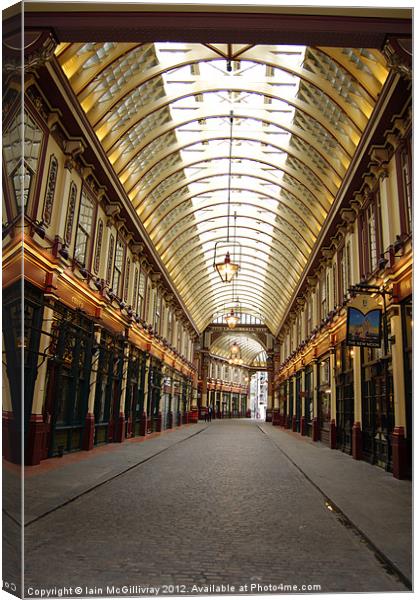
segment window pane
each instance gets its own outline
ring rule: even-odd
[[[82,264],[85,264],[88,237],[86,233],[81,229],[78,230],[74,254],[74,258]]]

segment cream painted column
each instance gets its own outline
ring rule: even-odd
[[[295,417],[296,415],[296,378],[295,374],[293,375],[292,376],[291,385],[292,385],[293,405],[293,412],[292,416]]]
[[[274,401],[274,410],[278,410],[280,407],[279,392],[276,390],[275,389],[273,393]]]
[[[101,339],[102,327],[99,325],[95,324],[94,329],[94,341],[97,348],[96,353],[93,355],[91,372],[90,379],[90,388],[88,402],[88,413],[94,414],[94,408],[96,388],[97,378],[98,362],[99,364],[100,351],[99,347]]]
[[[208,405],[207,379],[208,375],[208,369],[207,358],[205,354],[202,354],[202,385],[201,400],[201,404],[202,408],[206,409]]]
[[[149,386],[149,376],[151,360],[151,356],[148,352],[146,355],[145,366],[144,388],[144,409],[143,411],[147,416],[148,412],[148,408]]]
[[[335,353],[331,351],[330,356],[330,379],[331,401],[331,406],[330,408],[331,412],[331,416],[330,418],[336,422],[336,375],[335,370],[336,372],[336,360]]]
[[[391,347],[393,374],[394,406],[394,429],[391,436],[393,471],[393,476],[399,479],[403,479],[409,476],[409,472],[411,469],[411,459],[409,455],[412,451],[411,445],[407,440],[407,425],[404,362],[403,338],[401,310],[399,305],[390,307],[391,330],[393,342]]]
[[[354,347],[351,349],[353,365],[354,389],[354,422],[359,424],[362,430],[362,378],[361,355],[361,347]]]
[[[290,385],[291,385],[293,401],[292,412],[291,416],[290,414],[291,420],[290,428],[292,431],[296,431],[296,378],[295,373],[293,376],[292,374]]]
[[[52,306],[45,306],[44,308],[39,345],[39,351],[37,363],[37,374],[35,382],[32,403],[32,414],[30,415],[29,432],[27,443],[25,449],[25,462],[32,465],[39,464],[42,458],[45,458],[46,446],[45,437],[49,432],[51,415],[47,415],[47,422],[44,421],[43,409],[47,391],[48,349],[51,344],[52,339],[51,335],[54,310]]]
[[[313,406],[313,418],[317,418],[318,416],[318,363],[316,359],[312,364],[313,368],[313,386],[312,390]]]
[[[403,341],[402,322],[399,305],[390,307],[391,315],[390,321],[391,323],[391,331],[393,342],[391,346],[393,377],[394,401],[394,411],[395,427],[403,427],[406,436],[406,412],[405,389],[404,361],[403,348]]]
[[[304,394],[305,390],[305,370],[303,369],[301,373],[301,378],[300,391],[302,392],[300,400],[301,402],[301,416],[305,417],[305,398]]]
[[[312,364],[312,409],[313,413],[312,426],[312,440],[317,442],[320,438],[318,415],[318,371],[319,369],[317,360],[314,360]]]
[[[50,345],[52,340],[51,336],[54,308],[49,306],[45,306],[43,315],[42,328],[39,344],[39,349],[37,375],[35,383],[32,404],[32,415],[42,415],[46,391],[47,379],[47,366],[48,362],[47,358],[44,354]]]
[[[128,341],[124,341],[123,360],[122,376],[121,391],[121,395],[119,409],[118,423],[116,435],[116,442],[122,442],[125,438],[125,403],[127,387],[127,377],[129,357],[129,345]]]
[[[362,426],[362,379],[361,356],[361,348],[356,347],[351,349],[353,365],[354,391],[354,421],[352,429],[352,457],[359,461],[362,457],[362,432],[361,434]]]
[[[92,361],[89,384],[88,407],[85,423],[82,446],[83,450],[89,450],[93,449],[94,443],[94,434],[95,430],[94,415],[94,407],[96,390],[98,363],[99,363],[100,351],[99,346],[101,338],[101,333],[102,329],[100,325],[95,324],[94,329],[94,342],[97,349],[95,353],[92,357]]]

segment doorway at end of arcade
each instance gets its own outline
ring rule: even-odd
[[[266,415],[268,396],[268,375],[266,371],[257,371],[251,376],[250,383],[250,396],[251,418],[265,421]]]

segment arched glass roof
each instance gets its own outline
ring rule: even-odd
[[[262,344],[255,335],[243,332],[225,332],[212,343],[210,347],[210,354],[229,360],[232,345],[237,344],[240,349],[240,354],[243,361],[243,366],[259,366],[266,367],[267,359],[267,355],[266,350]]]
[[[115,43],[61,44],[55,53],[129,198],[198,330],[202,330],[212,321],[215,314],[232,301],[231,285],[222,283],[213,269],[214,244],[227,235],[227,200],[231,111],[234,115],[231,172],[231,214],[236,213],[235,232],[242,249],[241,268],[234,287],[244,312],[261,315],[268,328],[276,334],[323,224],[337,194],[388,73],[383,55],[378,50],[268,45],[165,43]]]

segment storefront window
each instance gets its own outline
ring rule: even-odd
[[[324,443],[329,443],[329,433],[331,414],[331,397],[330,364],[330,359],[328,356],[321,359],[318,365],[318,416],[320,431],[320,440]]]

